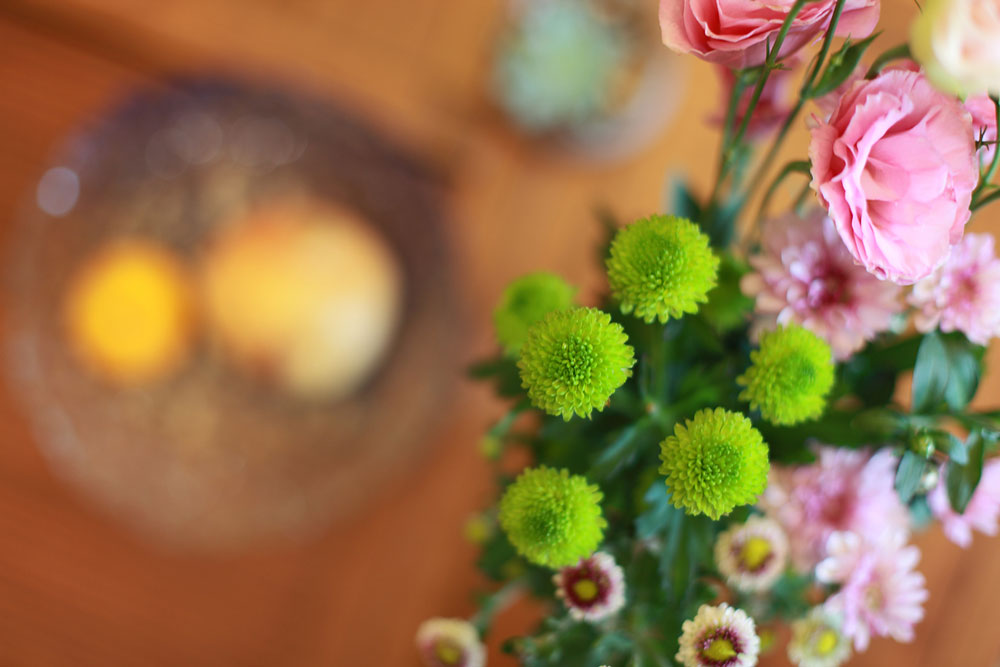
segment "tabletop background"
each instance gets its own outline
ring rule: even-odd
[[[60,138],[137,86],[156,86],[177,73],[220,72],[292,84],[361,112],[380,129],[429,160],[450,195],[449,239],[455,258],[466,359],[491,351],[489,311],[506,281],[531,269],[554,270],[594,291],[601,279],[589,262],[599,229],[592,223],[595,205],[605,205],[625,219],[660,209],[665,174],[684,169],[702,189],[711,171],[716,139],[703,121],[715,112],[718,91],[710,68],[692,59],[680,59],[679,111],[666,131],[628,161],[611,164],[583,163],[536,147],[508,131],[484,101],[491,43],[506,11],[501,0],[245,0],[0,0],[0,229],[7,241],[12,217],[29,196]],[[491,494],[489,471],[477,453],[478,434],[501,409],[483,388],[463,384],[442,411],[442,422],[419,465],[392,479],[363,510],[307,541],[270,542],[236,554],[209,556],[166,551],[144,543],[53,476],[7,388],[0,393],[0,665],[214,665],[417,665],[411,639],[418,622],[431,615],[465,615],[472,610],[470,591],[480,583],[472,565],[475,550],[462,538],[461,525]],[[1000,586],[1000,541],[979,536],[967,551],[946,542],[937,529],[917,537],[932,594],[914,644],[880,641],[850,664],[990,667],[1000,664],[1000,633],[996,633],[996,601]],[[901,42],[915,7],[911,0],[883,0],[883,46]],[[496,651],[497,639],[529,627],[536,611],[520,604],[501,618],[491,645],[491,665],[513,664]],[[979,404],[1000,406],[1000,359],[994,349]],[[1000,230],[995,212],[977,217],[979,229]],[[790,145],[804,147],[802,129]],[[785,664],[779,655],[765,664]]]

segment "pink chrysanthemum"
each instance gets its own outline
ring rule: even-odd
[[[879,333],[889,328],[893,318],[901,309],[898,286],[879,280],[856,263],[842,242],[832,221],[818,208],[802,218],[793,214],[767,222],[763,228],[761,253],[749,259],[755,271],[744,276],[741,286],[745,294],[756,299],[755,309],[759,317],[758,326],[772,328],[777,324],[797,323],[819,335],[829,343],[837,359],[846,359]]]
[[[917,329],[923,333],[939,327],[944,332],[961,331],[974,343],[985,345],[991,338],[1000,335],[1000,263],[995,254],[993,237],[988,234],[968,233],[953,249],[947,261],[929,276],[915,284],[908,301],[918,309],[914,319]]]
[[[997,142],[998,132],[995,106],[987,94],[969,97],[964,104],[972,116],[974,133],[977,141],[981,138],[987,142]],[[988,164],[992,158],[996,147],[995,144],[983,146],[979,151],[981,165]]]
[[[553,578],[556,588],[556,595],[563,600],[571,615],[574,619],[594,622],[602,620],[614,614],[624,606],[625,601],[623,572],[611,555],[603,552],[597,552],[587,558],[581,559],[578,564],[562,568]]]
[[[908,531],[909,521],[908,512],[899,500],[894,488],[896,458],[884,449],[872,456],[868,452],[829,447],[818,447],[818,462],[809,465],[792,467],[771,467],[768,486],[759,504],[767,514],[781,524],[789,540],[793,566],[802,571],[809,571],[824,556],[827,540],[833,532],[850,531],[865,537],[875,537],[889,530]]]
[[[923,603],[928,596],[923,575],[914,569],[921,555],[916,546],[906,546],[906,534],[889,530],[881,538],[865,539],[854,533],[835,532],[828,541],[828,557],[817,566],[816,575],[821,582],[840,585],[840,589],[824,603],[830,611],[842,614],[844,619],[843,630],[845,635],[853,639],[856,650],[865,651],[872,635],[889,636],[900,642],[910,642],[914,635],[913,627],[923,616]]]
[[[938,486],[928,495],[928,502],[935,517],[941,522],[945,535],[953,542],[964,548],[971,544],[973,529],[990,536],[996,535],[998,531],[998,518],[1000,518],[1000,460],[993,459],[985,464],[980,482],[963,514],[957,514],[951,507],[947,494],[943,469]]]

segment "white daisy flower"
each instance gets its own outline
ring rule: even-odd
[[[603,552],[596,552],[589,557],[581,559],[577,565],[562,568],[553,578],[556,589],[556,595],[562,599],[574,619],[595,622],[602,620],[616,613],[624,606],[625,600],[623,571],[616,563],[612,556]]]
[[[484,667],[486,660],[486,651],[474,626],[465,620],[456,619],[434,618],[421,623],[416,635],[416,644],[424,663],[429,667]]]
[[[851,654],[850,639],[842,633],[840,619],[822,607],[814,607],[807,616],[792,623],[791,627],[793,636],[788,645],[788,656],[792,663],[800,667],[838,667],[847,661]]]
[[[674,658],[686,667],[754,667],[757,663],[761,643],[755,631],[754,621],[744,612],[724,603],[718,606],[702,605],[694,619],[684,622],[679,643],[680,649]]]
[[[756,516],[750,518],[745,524],[733,526],[719,535],[715,545],[715,559],[718,569],[726,578],[729,584],[744,592],[758,591],[768,589],[783,572],[787,566],[789,548],[788,541],[780,525],[774,520]]]

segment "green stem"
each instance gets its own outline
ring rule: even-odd
[[[793,207],[797,214],[801,215],[801,210],[804,204],[806,197],[811,190],[811,179],[805,183],[794,201]]]
[[[794,20],[809,0],[796,0],[785,19],[775,39],[774,43],[769,45],[765,61],[761,67],[753,93],[747,106],[743,113],[743,117],[736,133],[729,142],[724,142],[718,178],[709,203],[709,210],[715,210],[718,205],[718,195],[732,169],[734,157],[741,146],[754,111],[759,101],[771,71],[779,66],[778,59],[781,48]],[[735,97],[737,106],[739,99]]]
[[[788,176],[793,173],[802,173],[809,176],[810,168],[809,162],[800,160],[787,163],[775,178],[765,193],[758,211],[756,219],[758,223],[765,215],[771,200],[779,187]]]
[[[976,202],[971,206],[971,210],[974,211],[986,205],[999,198],[1000,198],[1000,190],[996,190],[988,195],[983,197]]]
[[[871,78],[877,75],[890,62],[897,59],[912,58],[908,44],[904,43],[891,48],[881,54],[873,63],[866,73],[865,78]]]
[[[716,174],[716,179],[710,197],[710,206],[714,206],[728,170],[726,166],[728,146],[729,147],[739,103],[746,88],[746,70],[741,70],[734,73],[736,79],[730,93],[724,125],[723,137],[721,144],[719,162]]]
[[[799,97],[795,105],[784,121],[768,152],[758,166],[742,196],[745,202],[761,184],[766,176],[784,141],[790,129],[796,120],[806,100],[810,97],[811,89],[823,68],[826,58],[829,53],[846,0],[838,0],[820,52],[813,68],[800,89]]]
[[[997,170],[1000,159],[1000,141],[994,147],[994,154],[986,173],[981,176],[980,181],[973,193],[972,198],[972,210],[978,207],[976,203],[983,191],[992,180]],[[991,96],[995,109],[995,117],[999,128],[1000,126],[1000,99],[996,96]]]
[[[510,605],[523,591],[524,586],[521,580],[517,579],[509,582],[495,592],[484,597],[480,604],[480,609],[470,620],[471,624],[475,626],[480,636],[483,637],[488,634],[494,616]]]

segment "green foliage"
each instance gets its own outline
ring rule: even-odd
[[[974,397],[981,377],[984,348],[971,343],[961,334],[941,334],[933,332],[924,336],[918,351],[914,369],[912,391],[912,412],[923,414],[946,408],[953,411],[962,411]]]
[[[900,499],[903,504],[909,504],[919,489],[926,466],[926,457],[911,451],[906,451],[901,458],[897,468],[895,479],[895,488]]]
[[[830,62],[820,78],[809,90],[809,97],[820,97],[833,91],[847,80],[856,69],[868,48],[879,33],[876,33],[859,42],[851,42],[850,38],[845,41],[839,50],[831,56]]]
[[[945,476],[946,488],[951,506],[959,515],[964,512],[973,495],[982,475],[986,442],[983,434],[978,431],[973,431],[969,436],[966,444],[967,452],[967,461],[963,464],[953,460],[949,462],[945,469]]]

